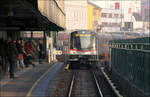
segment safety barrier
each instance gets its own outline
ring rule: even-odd
[[[147,94],[150,95],[150,37],[143,37],[145,38],[127,39],[113,40],[109,42],[109,47],[111,50],[110,49],[111,56],[110,56],[112,68],[113,69],[118,73],[125,79],[129,81],[130,83],[134,85],[139,89],[143,91]]]

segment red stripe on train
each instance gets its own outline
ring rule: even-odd
[[[82,50],[70,49],[68,50],[71,51],[83,52],[96,51],[96,49],[84,50],[80,51]]]

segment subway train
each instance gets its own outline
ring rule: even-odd
[[[109,60],[109,50],[108,43],[110,40],[121,39],[125,39],[141,37],[139,34],[135,33],[130,33],[124,32],[126,33],[121,32],[109,33],[96,33],[92,31],[88,30],[74,30],[76,31],[72,31],[68,36],[68,32],[67,34],[68,38],[67,37],[69,44],[68,42],[67,59],[67,63],[65,64],[70,64],[70,66],[74,67],[86,66],[84,65],[90,64],[88,65],[95,64],[98,62],[102,62],[100,63],[105,65],[108,64]],[[81,66],[78,66],[79,65]]]
[[[69,56],[68,61],[71,67],[79,67],[78,65],[82,66],[81,67],[86,65],[86,66],[90,64],[92,64],[98,61],[98,38],[96,36],[98,35],[94,32],[89,30],[77,30],[75,31],[74,31],[70,33],[69,48],[69,54],[68,54]]]

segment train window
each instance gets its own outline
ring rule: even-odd
[[[75,34],[76,37],[90,37],[92,35],[88,34]]]
[[[77,32],[79,33],[75,32],[77,33],[72,33],[71,36],[71,40],[70,49],[76,49],[81,50],[94,49],[95,47],[94,42],[95,38],[94,40],[94,35],[93,35],[89,33],[83,33]]]

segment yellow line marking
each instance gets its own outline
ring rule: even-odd
[[[65,70],[68,70],[70,65],[71,64],[67,64],[65,68]]]
[[[34,83],[29,91],[26,96],[26,97],[30,97],[33,90],[42,78],[49,72],[52,67],[50,67],[38,80]],[[55,63],[53,66],[56,65]]]

